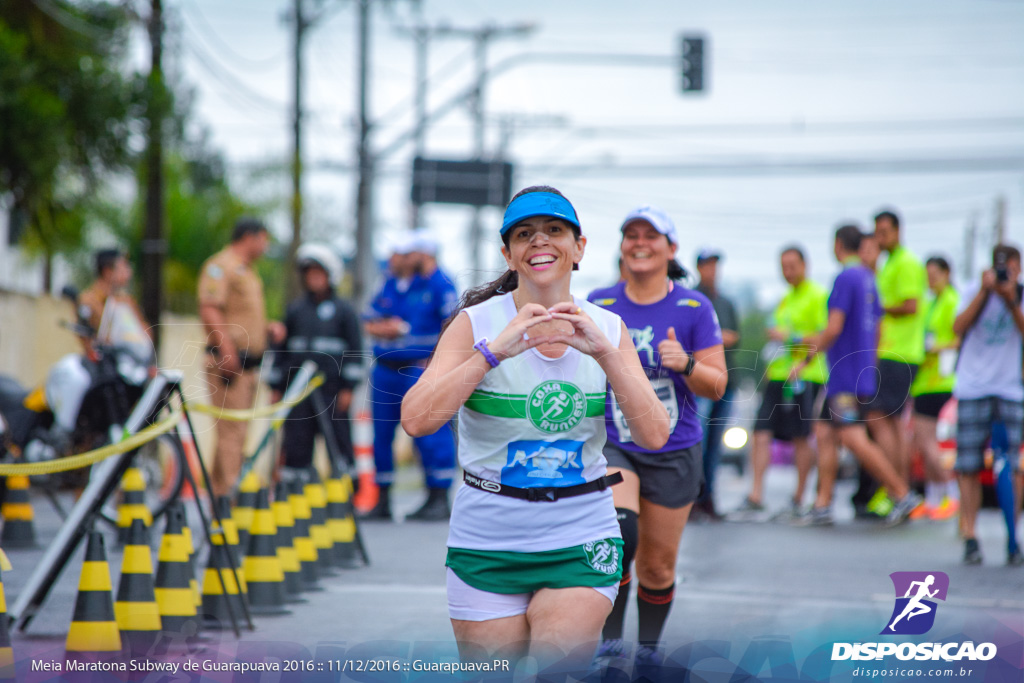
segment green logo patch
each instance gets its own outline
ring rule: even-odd
[[[606,540],[590,542],[583,545],[584,550],[587,556],[588,563],[594,570],[609,575],[616,573],[619,567],[619,550],[614,544]]]
[[[529,420],[537,429],[549,433],[563,433],[569,431],[579,424],[586,414],[587,402],[584,393],[574,384],[561,381],[547,381],[537,386],[527,399],[527,411]]]

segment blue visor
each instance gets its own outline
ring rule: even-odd
[[[522,221],[535,216],[549,216],[561,219],[580,229],[580,224],[572,204],[565,198],[557,194],[546,192],[531,192],[520,196],[511,202],[505,212],[501,232],[502,236],[511,228]]]

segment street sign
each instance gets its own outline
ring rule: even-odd
[[[469,161],[428,159],[416,157],[413,162],[412,203],[417,204],[434,203],[450,203],[477,206],[491,206],[504,207],[510,202],[513,167],[511,163],[496,161]]]

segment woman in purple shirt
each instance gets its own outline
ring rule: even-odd
[[[610,659],[627,655],[622,638],[625,611],[631,579],[630,564],[635,556],[639,629],[636,660],[639,665],[660,663],[659,641],[673,599],[676,561],[680,539],[693,503],[702,485],[702,430],[695,409],[695,395],[720,400],[726,388],[727,377],[720,327],[710,302],[705,296],[678,283],[686,275],[675,257],[679,243],[674,224],[667,215],[655,207],[643,206],[629,213],[622,224],[621,256],[623,280],[612,287],[591,292],[588,300],[621,316],[630,333],[645,372],[668,412],[672,434],[664,447],[651,451],[636,445],[610,392],[606,407],[607,443],[605,449],[609,473],[620,471],[625,481],[612,489],[624,545],[623,578],[615,605],[605,625],[598,657]]]

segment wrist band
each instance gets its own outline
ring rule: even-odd
[[[474,344],[473,348],[479,351],[483,355],[485,359],[492,368],[497,368],[500,362],[487,346],[489,340],[485,336]]]
[[[695,368],[695,361],[694,356],[690,353],[687,364],[681,373],[685,376],[691,376]]]

